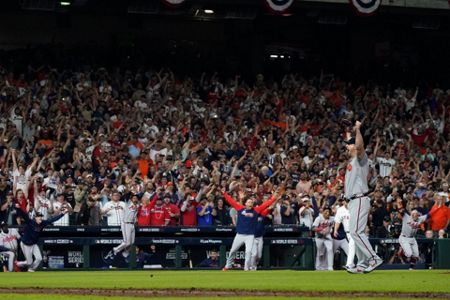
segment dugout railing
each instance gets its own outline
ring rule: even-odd
[[[42,268],[55,270],[126,268],[130,269],[143,268],[188,269],[206,268],[202,264],[209,257],[217,255],[218,259],[211,268],[218,268],[224,264],[235,233],[233,227],[143,227],[137,228],[135,245],[126,257],[120,254],[116,256],[110,255],[110,249],[121,242],[121,234],[120,227],[78,227],[74,226],[62,227],[46,227],[39,242],[44,258]],[[263,257],[261,261],[261,268],[274,269],[280,268],[289,269],[314,270],[316,252],[314,238],[309,237],[309,230],[298,226],[270,226],[267,230],[264,240]],[[450,262],[447,254],[450,250],[450,240],[425,239],[417,238],[421,252],[420,268],[450,268]],[[402,259],[397,239],[370,239],[375,249],[386,261],[385,268],[405,268],[409,267]],[[341,268],[345,259],[345,255],[336,255],[335,268]],[[244,251],[238,251],[236,260],[237,268],[243,264]]]

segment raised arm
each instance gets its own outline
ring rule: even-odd
[[[50,218],[42,222],[43,226],[47,226],[57,221],[62,218],[65,214],[66,213],[62,213],[58,215]]]
[[[362,122],[356,121],[355,126],[355,130],[356,134],[355,139],[355,144],[357,151],[357,156],[360,158],[362,158],[365,153],[363,137],[360,131],[361,123]]]
[[[282,190],[278,191],[270,197],[267,201],[255,208],[255,211],[259,213],[263,212],[266,209],[276,202],[284,193],[284,189],[280,189]]]
[[[39,197],[39,193],[38,191],[36,177],[34,177],[33,182],[34,194],[33,192],[34,198],[34,208],[37,210],[39,210],[41,205],[40,204]]]
[[[244,206],[238,203],[229,195],[225,192],[223,192],[223,194],[225,201],[238,211],[244,208]]]
[[[16,151],[15,149],[11,149],[11,156],[13,164],[13,171],[16,171],[18,168],[16,158]]]

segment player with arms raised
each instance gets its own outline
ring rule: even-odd
[[[417,210],[413,210],[410,215],[403,207],[401,201],[398,201],[399,212],[402,216],[402,228],[401,233],[399,237],[399,242],[407,259],[410,264],[410,270],[413,270],[417,261],[419,258],[419,250],[417,242],[415,238],[417,232],[420,227],[420,225],[426,221],[432,215],[434,211],[430,211],[427,215],[419,216],[420,214]]]
[[[361,122],[356,121],[354,126],[355,136],[353,139],[348,131],[347,134],[346,145],[350,161],[347,166],[345,178],[345,197],[349,202],[348,207],[350,215],[349,225],[350,229],[350,234],[355,243],[355,250],[358,261],[356,268],[347,269],[348,273],[356,274],[369,273],[382,264],[382,260],[373,249],[365,233],[365,229],[367,224],[370,207],[370,198],[367,197],[369,190],[368,186],[369,164],[368,156],[365,151],[363,139],[361,132],[360,133]]]
[[[244,270],[246,271],[250,270],[252,266],[251,257],[255,234],[259,216],[263,211],[274,203],[281,196],[282,192],[278,191],[276,194],[271,196],[271,198],[259,206],[254,207],[254,201],[251,197],[245,201],[245,206],[238,203],[229,195],[225,191],[223,194],[225,199],[231,206],[237,210],[237,214],[236,235],[233,241],[226,264],[222,271],[231,270],[235,255],[235,254],[244,243],[245,245],[245,259]]]

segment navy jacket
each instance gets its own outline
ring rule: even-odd
[[[23,236],[22,236],[21,240],[24,244],[29,246],[37,244],[38,242],[40,232],[47,226],[58,220],[64,216],[64,214],[59,215],[51,218],[47,220],[43,220],[41,224],[39,224],[34,220],[30,219],[28,215],[19,208],[16,208],[17,215],[23,218],[26,224],[24,230]]]
[[[262,212],[276,201],[277,199],[273,196],[268,200],[259,206],[251,209],[247,209],[242,205],[238,203],[230,196],[226,193],[224,193],[224,199],[232,206],[236,209],[238,213],[237,216],[236,233],[240,234],[251,235],[255,235],[258,223],[258,218]]]

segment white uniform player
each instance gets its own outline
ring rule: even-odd
[[[334,254],[333,249],[333,240],[331,234],[333,228],[334,222],[334,218],[329,216],[331,212],[329,208],[325,208],[322,213],[314,221],[312,228],[313,231],[316,232],[316,236],[315,241],[317,249],[316,258],[316,270],[328,270],[332,271],[333,269]]]
[[[382,260],[373,249],[365,232],[367,224],[369,212],[371,206],[370,199],[367,195],[369,190],[368,186],[369,162],[367,155],[365,152],[363,139],[360,130],[361,123],[357,121],[354,128],[356,133],[356,138],[347,140],[347,149],[351,159],[347,167],[345,178],[345,197],[349,202],[348,206],[350,214],[350,219],[349,224],[350,230],[350,234],[355,243],[355,250],[358,260],[357,267],[352,269],[346,270],[350,273],[355,274],[369,273],[382,264]]]
[[[139,206],[140,199],[134,194],[131,199],[126,203],[123,215],[122,223],[121,224],[121,228],[123,239],[122,243],[116,247],[113,248],[113,254],[116,255],[123,250],[126,257],[130,247],[134,244],[135,240],[135,225],[137,217],[137,214],[139,210]]]
[[[46,220],[50,217],[50,215],[53,211],[53,206],[51,201],[45,197],[45,191],[42,191],[42,192],[34,197],[35,198],[34,203],[34,208],[35,212],[38,212],[43,215],[43,219]]]
[[[17,255],[18,245],[18,239],[21,239],[17,229],[12,228],[8,228],[6,223],[2,222],[1,226],[0,239],[0,246],[1,246],[9,250],[0,253],[8,258],[8,271],[10,272],[14,271],[14,265],[15,259]]]
[[[64,200],[64,194],[60,193],[57,196],[58,201],[54,201],[52,207],[55,215],[59,215],[63,210],[66,210],[67,212],[63,217],[53,223],[54,226],[69,226],[69,215],[73,210],[71,206],[68,202]]]
[[[351,269],[355,267],[354,263],[355,253],[355,245],[353,240],[350,234],[349,222],[350,216],[349,211],[347,207],[348,203],[344,202],[344,204],[338,208],[335,217],[334,237],[337,237],[341,224],[346,235],[346,239],[338,240],[334,239],[334,249],[342,248],[347,255],[347,261],[344,269]]]
[[[407,212],[403,212],[402,229],[399,239],[400,246],[402,247],[404,254],[407,258],[410,263],[410,269],[414,269],[416,261],[419,257],[419,251],[417,242],[415,238],[418,228],[420,228],[420,225],[426,221],[429,215],[420,216],[419,218],[419,213],[416,209],[411,212],[411,217]]]
[[[125,207],[126,206],[124,202],[120,200],[120,193],[116,192],[112,194],[112,200],[106,203],[101,210],[102,214],[106,215],[107,217],[107,225],[110,226],[121,226],[123,218]]]

